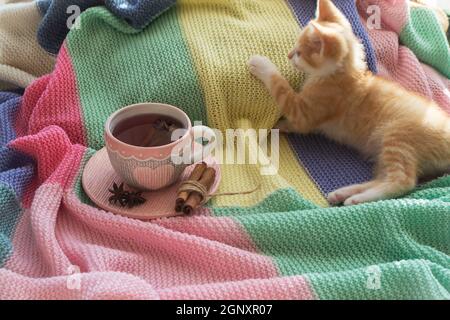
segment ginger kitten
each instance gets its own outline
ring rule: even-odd
[[[320,132],[337,141],[354,147],[376,162],[375,178],[369,182],[342,188],[328,194],[328,201],[333,204],[344,202],[345,206],[400,196],[410,191],[415,187],[419,176],[444,172],[450,165],[450,117],[433,102],[406,90],[399,85],[374,75],[367,70],[363,46],[352,32],[351,25],[330,0],[319,0],[319,14],[300,34],[297,44],[288,57],[296,69],[306,72],[309,75],[300,93],[295,92],[268,58],[261,56],[254,56],[249,60],[250,71],[265,84],[276,101],[287,120],[279,124],[280,129],[287,131],[295,131],[305,134],[312,132]]]

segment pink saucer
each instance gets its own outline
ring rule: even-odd
[[[177,195],[177,190],[181,181],[186,180],[189,176],[195,165],[188,166],[182,174],[179,181],[163,189],[155,191],[144,192],[143,196],[147,201],[143,204],[132,208],[122,207],[118,204],[111,204],[108,200],[111,195],[108,189],[112,188],[114,181],[118,186],[123,182],[113,169],[109,160],[106,148],[102,148],[93,155],[85,166],[82,177],[82,184],[85,191],[88,196],[96,205],[105,210],[128,217],[145,220],[181,215],[184,213],[175,211],[175,203]],[[214,157],[207,157],[204,161],[216,170],[216,178],[211,188],[210,193],[216,192],[221,178],[220,166],[217,163]]]

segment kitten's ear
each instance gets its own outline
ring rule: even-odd
[[[330,29],[324,26],[323,26],[319,23],[315,21],[311,21],[311,24],[315,32],[319,34],[320,35],[326,35],[330,34]]]
[[[324,46],[325,46],[324,39],[326,35],[326,31],[320,24],[313,21],[310,22],[314,36],[314,37],[311,38],[310,44],[313,50],[318,53],[323,54]]]
[[[333,30],[329,28],[322,26],[321,24],[311,20],[311,26],[312,26],[315,37],[312,42],[313,45],[316,52],[320,53],[322,55],[329,53],[330,49],[334,48],[336,44]]]
[[[347,19],[341,12],[333,3],[331,0],[318,0],[318,11],[317,20],[319,21],[328,22],[332,22],[337,23],[345,27],[351,27]]]

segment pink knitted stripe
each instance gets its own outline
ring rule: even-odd
[[[233,299],[242,300],[250,298],[255,299],[275,299],[308,300],[315,299],[306,280],[301,276],[267,279],[256,279],[225,283],[211,284],[155,290],[149,283],[142,279],[133,275],[119,272],[107,272],[73,273],[77,269],[69,268],[67,274],[55,277],[41,278],[31,278],[0,268],[0,299],[225,299]]]
[[[232,218],[228,217],[218,217],[212,218],[209,214],[209,209],[202,209],[200,214],[193,216],[186,216],[167,219],[162,219],[155,221],[155,223],[168,229],[181,232],[216,241],[244,250],[252,252],[259,252],[258,248],[244,228],[239,222]],[[268,265],[272,263],[271,261],[267,261]]]
[[[17,226],[13,239],[13,253],[6,265],[21,269],[21,273],[37,276],[45,276],[58,274],[70,265],[69,261],[61,250],[55,235],[56,222],[63,199],[64,189],[71,185],[79,172],[80,165],[86,149],[79,145],[72,145],[62,128],[55,126],[49,126],[36,134],[22,137],[13,141],[9,146],[33,157],[37,164],[37,179],[32,183],[36,190],[29,190],[27,196],[32,195],[32,203],[26,206]]]
[[[38,170],[37,174],[39,183],[58,183],[63,186],[70,186],[74,178],[78,175],[81,161],[84,155],[86,148],[79,145],[72,145],[67,135],[63,129],[57,126],[49,126],[35,134],[21,137],[11,142],[9,146],[28,155],[33,157],[36,161]]]
[[[116,299],[120,300],[125,299],[159,299],[157,292],[144,280],[129,274],[114,272],[96,272],[79,274],[73,273],[74,269],[69,268],[67,274],[59,276],[46,278],[29,278],[8,270],[0,269],[0,299],[40,299],[44,300],[57,299]]]
[[[29,130],[29,123],[34,109],[47,87],[48,84],[53,74],[48,74],[37,79],[31,84],[27,87],[23,96],[22,97],[20,107],[16,117],[15,128],[17,136],[23,136],[28,134]]]
[[[171,288],[159,291],[160,299],[208,299],[213,300],[217,299],[226,300],[242,300],[250,298],[258,300],[269,300],[273,299],[286,300],[310,300],[315,299],[314,295],[306,279],[301,276],[294,276],[290,277],[283,277],[268,279],[254,279],[234,282],[211,284],[200,286],[194,286]]]
[[[65,43],[59,53],[54,71],[51,75],[44,76],[35,81],[25,92],[18,117],[16,127],[19,135],[33,134],[38,132],[47,126],[54,125],[59,126],[65,130],[72,142],[86,145],[86,141],[82,119],[80,103],[78,94],[75,75],[69,55]]]
[[[446,112],[450,114],[450,80],[442,75],[433,68],[425,64],[421,63],[421,65],[427,77],[432,93],[433,100],[437,102]]]
[[[79,172],[80,164],[85,152],[85,148],[79,145],[73,146],[66,134],[60,127],[54,126],[50,126],[33,135],[23,136],[12,141],[9,146],[32,157],[36,160],[38,170],[36,176],[28,186],[22,200],[22,207],[29,208],[34,198],[34,193],[41,183],[58,183],[63,186],[72,184]]]
[[[46,277],[64,274],[70,265],[69,261],[62,250],[56,238],[55,229],[57,222],[58,210],[60,206],[63,193],[63,188],[57,184],[43,184],[36,190],[31,208],[24,211],[18,224],[12,240],[13,246],[13,253],[6,264],[6,268],[24,275],[32,277]]]

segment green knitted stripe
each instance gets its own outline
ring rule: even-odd
[[[6,262],[11,254],[13,249],[12,246],[12,239],[17,223],[20,219],[22,210],[20,202],[17,198],[15,193],[13,189],[6,185],[0,184],[0,221],[3,221],[0,225],[0,267],[3,267]]]
[[[103,134],[104,122],[111,113],[126,105],[142,102],[161,102],[175,105],[186,111],[192,120],[207,121],[202,91],[181,32],[175,8],[171,9],[153,22],[150,26],[139,32],[130,27],[103,7],[94,7],[81,14],[81,24],[79,29],[73,29],[67,37],[69,53],[72,59],[75,71],[89,147],[99,149],[104,145]]]
[[[435,14],[432,10],[425,7],[418,7],[416,8],[411,8],[410,18],[400,35],[400,41],[406,46],[412,50],[421,61],[434,67],[450,79],[450,49],[449,44]]]
[[[263,253],[273,258],[282,275],[306,275],[319,298],[337,298],[336,292],[341,293],[342,297],[409,298],[426,296],[430,298],[442,297],[440,285],[450,289],[450,231],[450,176],[438,180],[418,190],[405,199],[383,201],[356,206],[321,209],[302,199],[295,191],[290,189],[278,190],[257,206],[252,208],[232,207],[213,209],[215,214],[220,215],[232,216],[240,222]],[[364,272],[367,267],[373,265],[381,267],[384,278],[390,280],[384,290],[375,292],[365,290],[366,276]],[[429,275],[425,267],[412,260],[423,260],[437,265],[447,271],[447,276],[437,280]],[[427,283],[423,291],[417,289],[416,296],[413,289],[414,284],[407,281],[418,278]],[[392,263],[403,260],[410,261],[411,266],[404,269],[396,269]],[[416,273],[408,277],[410,269]],[[334,278],[339,274],[344,278]]]
[[[360,269],[348,270],[337,272],[312,274],[308,275],[309,280],[313,285],[316,295],[322,299],[347,300],[365,299],[369,300],[380,299],[450,299],[450,296],[448,292],[449,286],[448,280],[450,275],[449,270],[425,260],[407,260],[365,267]]]
[[[95,154],[96,150],[92,149],[87,149],[86,153],[84,155],[80,165],[79,172],[76,179],[75,179],[73,187],[75,194],[80,201],[85,204],[96,207],[96,206],[85,192],[82,186],[82,174],[85,167],[85,166],[90,158]]]

